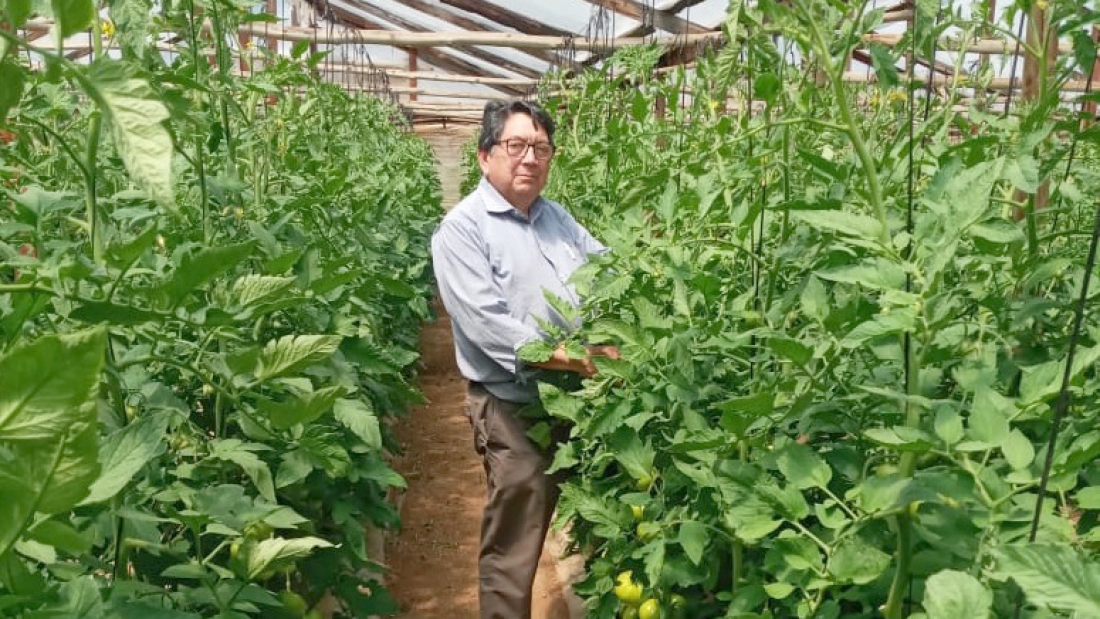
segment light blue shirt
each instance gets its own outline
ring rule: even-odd
[[[579,305],[575,290],[567,282],[572,273],[587,261],[587,257],[607,250],[559,204],[541,197],[530,207],[529,217],[510,205],[484,177],[475,191],[456,205],[446,216],[432,237],[433,268],[444,305],[451,316],[459,370],[466,379],[484,384],[495,397],[516,402],[531,402],[539,396],[533,373],[524,369],[516,354],[523,345],[546,336],[539,328],[537,318],[567,329],[574,328],[545,301],[544,290]]]

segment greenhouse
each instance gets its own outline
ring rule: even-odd
[[[0,618],[151,619],[1100,619],[1100,128],[1097,124],[1100,8],[1082,0],[0,0]]]

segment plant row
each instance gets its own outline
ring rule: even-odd
[[[387,465],[386,452],[394,447],[386,423],[421,398],[412,384],[420,322],[429,316],[430,276],[427,237],[440,214],[440,192],[427,145],[402,129],[396,108],[372,98],[354,98],[309,74],[324,54],[307,56],[308,46],[298,45],[289,60],[230,45],[241,19],[269,19],[222,0],[157,5],[137,0],[56,3],[45,12],[63,35],[109,26],[114,52],[96,49],[87,63],[38,49],[14,33],[33,14],[28,2],[0,1],[0,119],[3,125],[0,209],[0,510],[0,617],[267,617],[364,616],[395,611],[368,543],[369,529],[395,526],[398,516],[386,497],[405,481]],[[173,32],[174,52],[162,54],[154,43]],[[234,74],[243,61],[258,69],[245,79]]]
[[[986,90],[933,92],[907,78],[904,56],[934,54],[937,36],[951,28],[964,38],[985,32],[987,21],[918,3],[915,21],[896,48],[871,48],[878,84],[857,87],[842,80],[852,52],[883,17],[870,3],[732,3],[725,28],[730,45],[699,60],[692,71],[653,77],[660,49],[624,50],[612,60],[613,71],[557,80],[546,103],[558,114],[558,150],[547,194],[566,205],[612,248],[574,280],[585,299],[579,332],[551,334],[565,342],[616,344],[622,360],[597,359],[600,373],[575,392],[544,385],[543,400],[549,415],[572,426],[571,439],[559,446],[552,468],[569,470],[558,513],[587,557],[587,578],[577,586],[593,617],[858,618],[1099,617],[1100,434],[1097,430],[1100,346],[1097,276],[1087,263],[1100,180],[1096,125],[1081,122],[1079,105],[1059,103],[1059,85],[1096,57],[1086,33],[1098,16],[1085,8],[1051,8],[1052,31],[1073,37],[1075,54],[1056,63],[1035,97],[994,113]]]

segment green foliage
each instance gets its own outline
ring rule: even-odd
[[[558,514],[589,553],[587,579],[577,586],[597,619],[614,616],[613,577],[618,569],[646,575],[647,596],[686,595],[692,617],[819,618],[1010,616],[1022,589],[1031,617],[1092,616],[1084,580],[1097,550],[1097,394],[1098,305],[1088,302],[1071,382],[1072,407],[1055,447],[1050,491],[1039,519],[1038,538],[1063,555],[1014,560],[1028,534],[1083,270],[1094,203],[1084,197],[1100,191],[1095,145],[1053,100],[1069,66],[1051,72],[1041,100],[1017,106],[1006,116],[986,114],[981,100],[960,115],[955,92],[928,101],[918,92],[912,110],[892,51],[873,49],[875,71],[896,74],[874,86],[855,86],[839,80],[861,35],[882,17],[871,3],[732,3],[726,27],[732,44],[686,71],[652,77],[641,53],[625,56],[615,73],[591,73],[546,84],[548,109],[558,110],[558,149],[547,195],[563,203],[613,250],[574,278],[585,302],[582,330],[569,339],[618,345],[622,361],[607,360],[579,391],[545,390],[546,409],[573,427],[554,464],[570,473]],[[969,31],[981,25],[921,5],[915,37],[920,48],[951,26]],[[1031,194],[1048,182],[1052,199],[1046,211],[1033,212]],[[756,97],[752,112],[724,108]],[[641,506],[642,520],[631,525],[629,506]],[[819,71],[789,64],[792,57]]]
[[[419,323],[430,315],[429,234],[441,215],[440,194],[428,146],[405,131],[395,109],[380,100],[353,97],[312,77],[297,63],[269,57],[265,70],[245,79],[232,76],[228,64],[209,65],[206,38],[193,50],[186,35],[209,16],[211,28],[230,31],[248,15],[243,5],[165,5],[153,20],[143,0],[109,2],[122,58],[100,55],[82,66],[46,52],[48,71],[34,72],[5,51],[29,45],[6,37],[0,51],[3,163],[0,169],[0,536],[0,615],[7,617],[283,617],[287,601],[273,593],[294,588],[312,605],[330,590],[343,617],[390,614],[396,606],[379,584],[377,559],[367,553],[364,529],[398,524],[386,493],[405,481],[387,465],[386,452],[395,446],[386,423],[420,398],[413,387]],[[54,2],[49,9],[63,29],[82,30],[99,18],[92,3]],[[145,30],[153,25],[184,35],[170,61],[153,48]],[[0,2],[5,22],[20,22],[33,13],[21,1]],[[224,39],[213,38],[216,58],[228,57]]]

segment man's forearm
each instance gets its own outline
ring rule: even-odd
[[[564,347],[559,346],[554,352],[550,359],[545,362],[529,364],[535,367],[549,370],[566,371],[576,373],[586,377],[594,375],[597,370],[591,358],[598,356],[606,356],[613,359],[619,359],[619,352],[617,348],[610,346],[589,346],[587,356],[578,359],[570,358]]]

